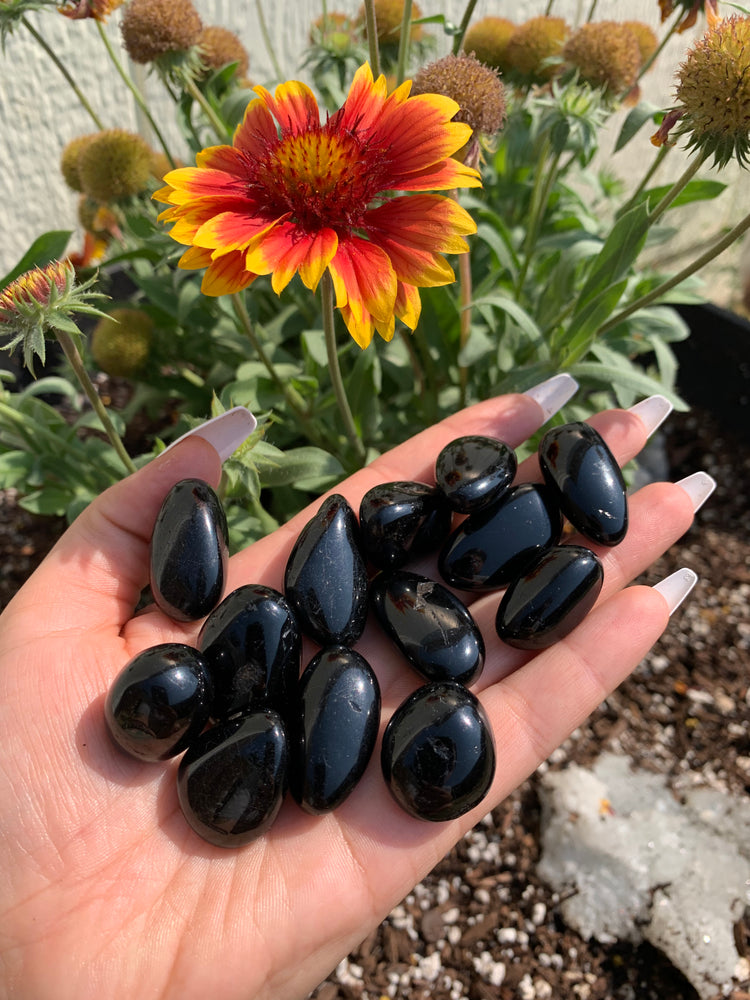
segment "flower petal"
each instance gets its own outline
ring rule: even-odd
[[[306,131],[311,125],[320,126],[320,114],[317,102],[311,89],[305,84],[299,81],[291,81],[277,86],[274,97],[262,85],[254,88],[271,113],[276,117],[284,132],[298,133]]]
[[[217,296],[234,293],[240,291],[252,283],[258,275],[247,271],[243,254],[236,251],[221,256],[211,262],[202,280],[201,291],[205,294],[211,296]]]
[[[372,316],[365,311],[354,311],[346,305],[340,308],[343,319],[348,331],[360,348],[364,349],[371,343],[374,332],[374,324]]]
[[[161,189],[155,193],[153,197],[168,204],[180,205],[198,197],[227,195],[233,197],[242,197],[246,192],[246,184],[238,178],[220,170],[196,167],[187,167],[171,171],[165,175],[164,180],[169,187]]]
[[[270,111],[262,99],[258,98],[250,102],[246,109],[243,120],[234,133],[233,144],[235,148],[252,155],[264,152],[271,145],[278,141],[278,130]]]
[[[356,131],[366,135],[376,127],[387,97],[387,82],[382,74],[374,82],[370,65],[365,63],[356,72],[344,105],[331,119],[331,124],[338,131]]]
[[[357,318],[366,311],[379,321],[386,321],[394,312],[397,289],[397,278],[388,255],[379,247],[356,236],[343,240],[339,239],[337,251],[329,265],[336,293],[338,306],[348,305]]]
[[[293,223],[285,222],[277,226],[250,247],[246,255],[245,261],[247,269],[259,274],[273,273],[272,287],[278,295],[298,271],[305,285],[314,291],[322,275],[336,251],[338,244],[336,233],[330,229],[325,229],[313,234],[306,233]]]
[[[453,199],[431,194],[416,194],[411,196],[394,198],[367,212],[364,225],[369,234],[383,234],[404,246],[444,253],[461,253],[468,251],[468,245],[462,236],[476,232],[476,224],[470,215]]]
[[[202,247],[190,246],[182,255],[177,265],[182,269],[189,270],[198,269],[209,266],[212,263],[211,250]]]
[[[213,249],[222,254],[237,250],[246,250],[251,242],[288,217],[288,214],[271,219],[260,214],[253,215],[246,212],[227,211],[214,215],[203,224],[193,237],[195,243],[200,246]]]
[[[444,257],[437,253],[404,246],[400,243],[383,235],[373,235],[373,242],[386,253],[399,280],[418,287],[433,287],[451,283],[455,278],[453,270]]]
[[[396,316],[407,326],[412,330],[416,329],[421,313],[421,300],[419,292],[415,286],[399,281],[395,309]]]

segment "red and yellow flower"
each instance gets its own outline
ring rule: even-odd
[[[384,76],[374,80],[368,64],[358,69],[343,107],[323,122],[313,92],[296,80],[279,86],[274,95],[259,86],[230,145],[211,147],[198,154],[196,167],[172,170],[155,198],[170,205],[159,217],[174,224],[170,236],[187,247],[179,266],[190,269],[207,268],[201,288],[208,295],[232,294],[248,286],[259,275],[272,274],[272,288],[280,294],[296,273],[313,292],[327,269],[332,277],[337,305],[354,340],[362,347],[369,345],[375,330],[388,341],[394,334],[394,316],[413,329],[419,320],[419,288],[449,284],[455,277],[443,255],[468,251],[464,236],[477,231],[472,218],[451,198],[424,192],[481,185],[478,173],[450,157],[470,138],[470,127],[450,120],[460,109],[452,99],[434,93],[410,97],[410,81],[388,94]]]

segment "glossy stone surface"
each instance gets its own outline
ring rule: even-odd
[[[484,665],[485,647],[480,631],[466,607],[454,594],[441,584],[414,573],[403,570],[377,576],[371,586],[371,602],[380,625],[420,675],[428,681],[452,680],[470,685],[479,675]]]
[[[436,481],[453,509],[462,513],[470,514],[486,507],[495,502],[512,484],[517,468],[517,461],[514,451],[499,439],[477,435],[469,435],[454,440],[442,449],[436,461]]]
[[[225,721],[206,731],[190,748],[180,762],[177,779],[178,798],[185,817],[196,833],[212,844],[223,847],[239,847],[252,841],[270,828],[281,806],[287,786],[288,750],[285,728],[279,714],[269,710]]]
[[[396,711],[387,725],[383,738],[381,761],[384,778],[393,796],[405,811],[418,818],[437,822],[453,819],[469,811],[483,799],[489,788],[495,772],[494,740],[488,718],[478,699],[462,685],[454,682],[436,682],[417,689]]]
[[[356,516],[345,498],[334,493],[324,501],[319,510],[301,531],[288,560],[285,575],[285,593],[303,632],[323,647],[334,645],[352,645],[361,635],[366,622],[368,586],[367,568],[359,547],[359,530]]]
[[[248,584],[230,593],[206,620],[199,634],[197,644],[204,656],[214,682],[214,700],[211,716],[219,720],[242,711],[272,708],[283,714],[296,687],[300,666],[301,634],[293,612],[284,596],[273,588],[258,584]]]
[[[176,643],[164,643],[147,649],[131,659],[114,681],[105,699],[105,718],[110,734],[119,747],[132,756],[147,761],[165,760],[182,752],[203,729],[208,719],[213,693],[207,666],[198,651],[187,645]]]
[[[409,560],[437,550],[444,542],[451,528],[452,511],[443,493],[435,487],[416,482],[398,481],[375,486],[366,493],[361,501],[359,517],[362,549],[365,556],[375,566],[382,569],[397,569],[405,565]]]
[[[312,659],[302,674],[293,719],[290,723],[290,790],[296,801],[309,813],[318,814],[333,810],[347,798],[362,776],[372,755],[378,732],[381,702],[379,686],[372,668],[360,654],[344,647],[334,647],[322,651]]]
[[[623,540],[627,531],[628,511],[625,482],[618,464],[605,442],[595,429],[584,423],[572,423],[549,430],[540,443],[539,452],[540,464],[545,481],[555,491],[560,508],[573,525],[590,540],[603,545],[614,546]]]
[[[210,486],[201,480],[187,479],[176,483],[166,496],[154,525],[150,548],[150,584],[155,602],[162,611],[175,621],[195,621],[209,614],[222,598],[225,583],[228,555],[228,534],[226,518],[220,501]]]
[[[512,583],[501,600],[496,617],[496,627],[499,637],[508,644],[520,649],[535,650],[546,648],[563,638],[579,624],[594,605],[603,584],[603,567],[593,552],[582,546],[567,545],[554,548],[525,576]]]
[[[534,562],[560,540],[562,529],[562,518],[550,490],[543,485],[523,484],[508,490],[496,504],[465,519],[447,540],[439,556],[439,571],[449,585],[466,590],[489,590],[503,587],[530,568]]]

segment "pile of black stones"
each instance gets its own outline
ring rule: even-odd
[[[162,761],[183,753],[177,772],[178,799],[190,827],[213,845],[237,847],[269,830],[288,791],[303,810],[318,815],[337,808],[355,788],[374,752],[380,721],[381,696],[375,671],[354,646],[363,634],[369,611],[423,683],[394,712],[382,734],[381,771],[392,796],[408,814],[428,821],[446,821],[466,813],[483,799],[495,775],[495,744],[485,709],[467,686],[476,681],[484,666],[486,644],[470,612],[454,592],[505,590],[496,613],[496,631],[505,643],[524,650],[540,650],[565,637],[593,607],[603,583],[602,565],[590,548],[561,542],[566,520],[586,538],[605,547],[619,544],[627,529],[627,500],[621,470],[599,433],[585,423],[573,423],[551,429],[543,438],[538,452],[544,482],[513,485],[517,469],[516,453],[500,439],[466,435],[447,444],[436,459],[435,483],[385,482],[364,494],[358,517],[342,494],[330,494],[300,533],[287,562],[283,593],[262,584],[246,584],[224,597],[228,547],[226,517],[215,492],[202,480],[184,479],[170,490],[155,521],[151,543],[151,589],[156,605],[176,622],[204,621],[195,646],[168,642],[144,650],[128,663],[111,686],[104,706],[109,731],[120,748],[143,761]],[[411,561],[435,554],[442,583],[405,568]],[[321,647],[299,676],[303,634]]]

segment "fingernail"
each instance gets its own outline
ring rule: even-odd
[[[692,590],[696,583],[698,578],[695,572],[687,568],[681,568],[652,587],[665,598],[671,616]]]
[[[649,397],[629,408],[629,412],[636,414],[641,420],[645,426],[649,437],[658,428],[672,411],[674,407],[669,400],[662,395],[657,394]]]
[[[574,378],[566,373],[560,373],[527,390],[523,394],[535,400],[544,413],[544,421],[547,420],[572,398],[578,388],[578,384]]]
[[[697,512],[716,488],[716,481],[708,474],[702,471],[698,471],[676,482],[676,484],[686,492],[690,498],[693,505],[694,512]]]
[[[195,436],[202,438],[214,447],[223,463],[247,438],[253,431],[257,425],[257,421],[251,412],[245,407],[237,406],[211,419],[183,434],[166,448],[165,452],[173,448],[188,437]]]

